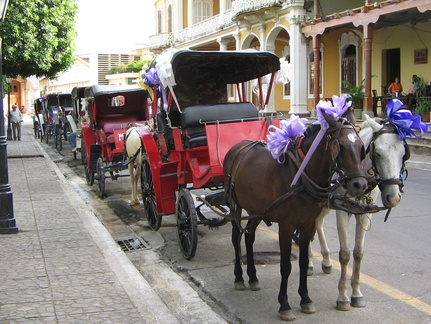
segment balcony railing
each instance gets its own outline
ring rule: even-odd
[[[178,35],[175,35],[175,42],[184,42],[195,39],[222,29],[234,25],[233,19],[239,15],[258,10],[267,8],[282,7],[283,3],[294,3],[299,2],[303,3],[304,0],[236,0],[232,2],[232,8],[224,12],[223,21],[221,21],[220,15],[215,15],[205,20],[195,24],[187,28],[181,30]],[[170,47],[174,42],[172,34],[158,34],[150,37],[150,48]]]
[[[232,2],[232,10],[234,13],[234,17],[238,16],[238,15],[266,8],[275,7],[281,7],[284,2],[289,2],[286,0],[236,0]]]
[[[173,33],[159,33],[161,34],[152,35],[149,37],[150,49],[171,47],[173,43],[174,37]]]
[[[195,24],[188,28],[181,30],[177,38],[178,41],[183,42],[194,39],[203,35],[205,35],[229,26],[233,25],[235,23],[232,21],[233,15],[233,10],[228,10],[224,13],[224,17],[223,21],[220,21],[220,15],[216,15],[212,17]]]

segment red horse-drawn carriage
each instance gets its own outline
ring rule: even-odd
[[[96,179],[98,183],[98,194],[102,199],[105,195],[105,181],[107,177],[116,180],[121,176],[120,171],[127,168],[127,162],[124,153],[124,133],[129,123],[144,123],[150,119],[148,104],[148,92],[137,86],[99,85],[95,85],[85,88],[84,95],[88,103],[87,112],[88,113],[87,120],[81,123],[82,135],[83,140],[81,150],[87,183],[92,186]]]
[[[244,139],[265,140],[272,120],[259,112],[260,108],[265,108],[269,97],[263,98],[265,91],[270,94],[274,75],[280,68],[280,59],[270,52],[244,51],[209,52],[182,50],[178,51],[165,52],[157,58],[143,76],[144,87],[157,88],[163,98],[160,109],[155,118],[153,130],[143,127],[137,128],[141,136],[143,151],[141,166],[141,187],[144,206],[150,227],[157,231],[161,224],[162,215],[176,213],[178,238],[184,258],[191,259],[195,254],[197,243],[197,227],[198,223],[214,227],[226,223],[227,207],[224,206],[223,187],[223,163],[225,155],[232,146]],[[215,190],[209,195],[198,197],[202,204],[196,208],[190,190],[201,188]],[[251,95],[250,100],[257,104],[247,101],[247,94],[252,94],[251,81],[268,75],[272,76],[267,84],[257,83],[255,87],[261,96]],[[204,204],[221,215],[215,219],[206,219],[199,209]]]

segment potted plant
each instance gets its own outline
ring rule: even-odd
[[[415,110],[415,114],[416,113],[422,116],[422,121],[426,122],[430,122],[431,101],[430,99],[419,98],[421,99],[418,99]]]
[[[357,86],[343,79],[342,83],[344,91],[343,92],[347,94],[352,102],[352,106],[354,107],[354,111],[356,118],[361,119],[362,117],[363,108],[364,92],[365,84],[365,80],[362,80],[361,86]]]

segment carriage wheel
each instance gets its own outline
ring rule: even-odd
[[[181,251],[185,259],[189,260],[193,258],[195,254],[197,246],[197,214],[194,203],[192,195],[188,189],[181,189],[178,195],[177,202],[176,210],[177,228],[177,235]]]
[[[43,140],[43,130],[42,125],[38,125],[38,137],[42,143]]]
[[[50,129],[47,125],[45,128],[45,143],[48,144],[49,142]]]
[[[84,166],[84,170],[87,184],[91,186],[94,184],[94,173],[90,172],[89,173],[88,166],[88,162],[87,164],[88,158],[85,148],[85,144],[84,139],[82,144],[85,151],[81,152],[81,161]]]
[[[67,122],[64,126],[63,135],[65,141],[69,140],[68,139],[68,135],[72,133],[72,128],[70,124],[70,123]]]
[[[103,169],[103,165],[104,166],[102,158],[99,157],[97,161],[97,165],[98,183],[98,190],[99,188],[98,194],[101,199],[103,199],[105,196],[105,182],[106,178],[105,173]]]
[[[87,162],[87,156],[86,145],[84,139],[82,139],[81,144],[81,152],[80,150],[81,156],[81,164],[86,164]],[[78,141],[78,138],[77,139]],[[76,155],[76,152],[75,153]]]
[[[58,147],[58,140],[57,131],[57,127],[55,124],[53,127],[53,139],[56,150]]]
[[[152,230],[156,231],[161,227],[162,214],[157,212],[156,198],[155,195],[154,185],[149,162],[148,158],[145,154],[142,159],[141,168],[141,189],[143,201],[144,208],[148,222],[149,226]]]
[[[56,126],[59,127],[55,130],[56,144],[56,148],[60,151],[62,151],[62,130],[61,126]]]

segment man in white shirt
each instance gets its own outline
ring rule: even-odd
[[[18,108],[16,104],[12,105],[12,111],[10,111],[10,116],[12,128],[13,138],[13,140],[19,140],[20,142],[21,136],[21,121],[22,117],[21,112],[16,108]]]

